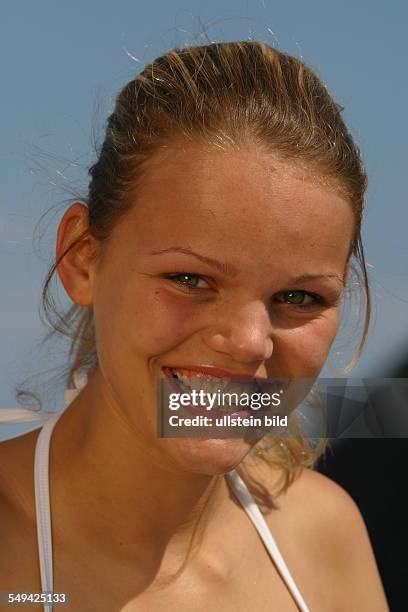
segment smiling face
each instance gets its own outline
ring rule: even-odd
[[[323,366],[339,326],[339,312],[354,221],[350,204],[333,190],[313,182],[307,173],[298,166],[257,150],[218,152],[187,146],[160,152],[149,167],[134,207],[116,227],[92,276],[92,297],[100,367],[107,392],[144,442],[162,462],[170,461],[186,471],[212,474],[225,472],[236,466],[250,450],[250,443],[240,439],[156,439],[156,379],[163,376],[163,367],[210,365],[238,373],[244,372],[263,377],[316,378]]]

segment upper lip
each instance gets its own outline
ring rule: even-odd
[[[234,371],[211,365],[168,365],[163,367],[163,369],[168,368],[175,370],[187,370],[192,372],[199,373],[218,378],[245,379],[249,378],[259,380],[265,380],[266,378],[261,376],[257,376],[250,372]]]

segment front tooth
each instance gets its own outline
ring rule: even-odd
[[[229,379],[225,379],[224,377],[224,379],[220,379],[220,391],[222,392],[226,391],[230,382]]]
[[[201,390],[202,388],[205,393],[212,393],[216,392],[218,388],[216,385],[216,380],[212,379],[213,380],[206,378],[202,378],[201,381]]]
[[[227,381],[227,385],[225,386],[224,391],[231,393],[236,393],[240,394],[245,390],[243,385],[241,384],[243,383],[238,383],[231,380],[232,381]]]
[[[202,386],[202,379],[198,377],[194,376],[195,377],[190,378],[190,384],[192,389],[198,392],[201,390]]]
[[[188,377],[182,374],[177,373],[178,378],[182,381],[183,385],[191,389],[191,385],[190,380]]]

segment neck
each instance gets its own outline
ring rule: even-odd
[[[51,442],[50,461],[50,479],[55,485],[59,524],[65,526],[65,533],[75,533],[80,542],[87,542],[94,552],[99,549],[105,555],[134,564],[135,560],[143,559],[143,567],[148,572],[162,562],[164,556],[185,561],[196,545],[210,546],[208,535],[213,543],[226,526],[227,509],[234,506],[224,477],[190,473],[169,466],[168,462],[160,461],[130,425],[109,402],[104,402],[98,393],[97,377],[93,376],[83,391],[70,405],[57,422]],[[174,562],[168,565],[174,567]]]

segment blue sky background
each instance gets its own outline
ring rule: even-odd
[[[205,3],[181,1],[81,1],[2,1],[0,24],[1,91],[0,186],[0,267],[1,289],[0,346],[0,407],[15,407],[14,385],[25,378],[63,363],[66,345],[51,346],[39,353],[34,346],[47,332],[39,316],[41,287],[54,253],[57,226],[70,196],[63,187],[72,187],[85,194],[88,167],[94,160],[93,135],[100,139],[117,90],[154,58],[174,46],[206,42],[203,29],[212,41],[254,38],[265,41],[286,52],[302,57],[323,78],[337,101],[345,107],[344,116],[362,152],[370,176],[363,235],[374,300],[373,321],[365,353],[352,375],[357,377],[386,375],[408,349],[408,267],[406,171],[407,113],[406,46],[407,5],[403,2],[286,0],[282,2],[269,1],[209,0]],[[347,324],[333,348],[333,363],[345,365],[352,353],[346,348],[356,335]],[[33,231],[41,216],[52,207],[56,207],[45,219],[33,238]],[[50,407],[59,407],[62,395],[52,395]],[[59,294],[62,304],[67,303],[61,284]],[[18,431],[4,425],[0,431]],[[338,349],[345,352],[336,357]]]

